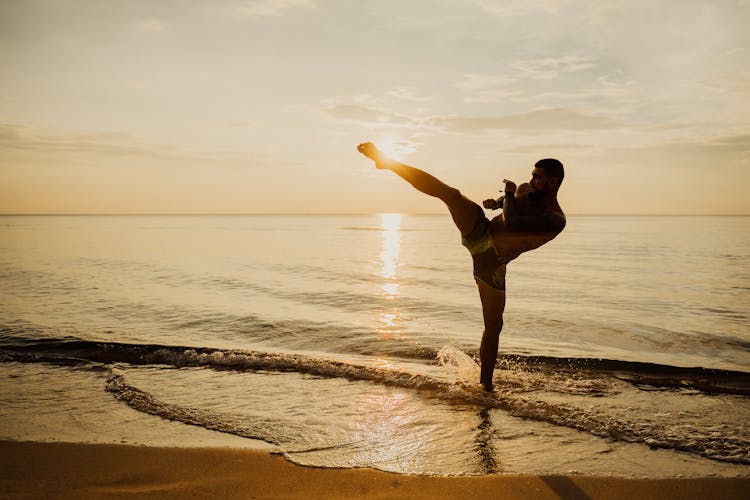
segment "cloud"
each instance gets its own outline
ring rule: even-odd
[[[478,91],[472,95],[464,97],[464,101],[468,103],[491,103],[511,99],[516,100],[520,98],[524,95],[524,91],[520,89],[487,89]]]
[[[476,0],[476,5],[485,13],[501,18],[515,18],[525,16],[537,16],[541,15],[556,16],[562,15],[571,16],[588,24],[603,24],[620,14],[623,8],[630,4],[621,0],[537,0],[533,1],[521,0]]]
[[[378,120],[383,115],[378,109],[357,104],[337,104],[323,109],[325,112],[334,117],[348,120],[364,122],[370,122]]]
[[[726,56],[733,56],[737,54],[740,54],[745,51],[745,47],[734,47],[730,49],[725,51],[723,55]]]
[[[555,79],[563,73],[572,73],[592,68],[596,66],[594,60],[584,57],[568,55],[556,58],[551,58],[535,59],[514,63],[513,67],[528,77],[536,79]]]
[[[528,80],[549,80],[557,78],[563,74],[568,74],[596,67],[594,59],[569,55],[555,58],[532,59],[524,61],[518,61],[510,65],[511,71],[495,74],[466,74],[452,86],[468,94],[464,98],[464,102],[475,103],[496,102],[502,100],[512,99],[519,100],[527,94]]]
[[[299,9],[304,10],[313,10],[317,9],[317,4],[315,0],[250,0],[244,2],[237,9],[241,14],[251,17],[281,16],[286,14],[290,11]]]
[[[154,152],[149,149],[137,144],[123,135],[115,134],[41,134],[31,127],[9,123],[0,123],[0,148],[24,152],[57,154],[76,153],[104,154],[109,156],[148,155]]]
[[[229,123],[230,127],[251,128],[258,128],[260,122],[257,120],[237,120]]]
[[[538,0],[531,2],[524,0],[477,0],[477,4],[481,10],[490,14],[501,17],[511,17],[527,15],[532,13],[541,12],[552,14],[557,14],[560,10],[565,0]]]
[[[270,158],[248,152],[228,151],[210,151],[190,150],[171,145],[143,143],[132,137],[125,134],[115,134],[41,133],[28,126],[4,122],[0,122],[0,151],[7,151],[0,157],[9,161],[11,157],[39,160],[43,163],[64,166],[75,160],[90,158],[98,165],[104,160],[108,161],[126,158],[134,158],[133,162],[157,160],[163,164],[197,164],[211,167],[216,165],[233,166],[277,166],[280,162]]]
[[[537,154],[541,151],[554,151],[556,155],[563,151],[566,153],[571,152],[580,155],[588,152],[594,150],[594,146],[587,144],[574,144],[567,142],[569,143],[540,143],[526,144],[515,146],[501,148],[502,151],[508,153]]]
[[[135,24],[135,30],[143,32],[161,32],[165,31],[165,26],[163,22],[157,19],[144,19]]]
[[[526,113],[502,116],[488,117],[440,117],[430,119],[430,124],[453,132],[470,133],[485,133],[491,130],[508,130],[537,131],[560,130],[572,131],[610,129],[619,127],[618,123],[610,119],[586,114],[566,108],[539,109]]]
[[[490,88],[512,84],[519,81],[515,78],[505,74],[465,74],[463,78],[454,84],[455,87],[461,90],[473,92],[473,91],[484,90]]]
[[[707,143],[707,147],[721,149],[725,151],[732,151],[746,154],[750,154],[750,134],[726,136],[715,138]]]
[[[452,86],[470,94],[463,98],[465,102],[474,103],[479,103],[496,102],[505,99],[515,98],[520,96],[524,93],[520,88],[510,86],[517,84],[518,79],[506,74],[466,74],[457,82]]]
[[[387,92],[387,96],[397,99],[415,102],[425,102],[433,100],[431,97],[423,97],[415,95],[412,87],[401,86],[397,86]]]
[[[602,158],[608,158],[611,163],[631,168],[654,169],[654,175],[673,175],[678,177],[684,174],[689,174],[716,180],[721,177],[723,181],[734,183],[736,187],[741,188],[743,183],[731,175],[724,175],[728,172],[744,172],[750,162],[750,133],[741,135],[725,135],[708,138],[699,135],[674,139],[662,139],[654,138],[650,141],[640,143],[634,142],[624,145],[613,145],[601,147],[592,144],[590,152],[598,151]]]
[[[357,122],[364,125],[371,126],[377,125],[382,126],[413,128],[420,128],[424,120],[412,117],[404,114],[391,111],[380,106],[371,105],[356,102],[352,103],[331,102],[323,107],[323,111],[334,118]]]

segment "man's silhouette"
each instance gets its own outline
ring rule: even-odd
[[[557,200],[557,193],[564,176],[563,165],[556,159],[544,159],[535,164],[527,193],[516,198],[517,185],[513,182],[505,179],[504,198],[484,201],[485,208],[493,209],[502,207],[502,213],[489,221],[481,207],[461,194],[459,190],[445,184],[438,179],[423,171],[388,158],[370,142],[358,145],[358,151],[375,162],[376,168],[391,170],[408,182],[419,191],[442,200],[446,205],[456,226],[461,234],[463,244],[472,255],[474,275],[478,288],[483,311],[484,329],[480,347],[481,374],[479,380],[486,391],[493,391],[493,374],[498,352],[499,336],[503,326],[503,315],[505,304],[505,281],[506,265],[521,254],[539,247],[556,237],[566,226],[566,218]]]

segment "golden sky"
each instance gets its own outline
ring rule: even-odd
[[[536,159],[557,156],[567,167],[560,201],[567,213],[749,214],[750,205],[750,0],[546,0],[542,1],[458,0],[443,3],[433,0],[234,0],[198,1],[3,0],[0,7],[0,213],[298,213],[443,212],[442,203],[419,194],[390,173],[377,171],[355,151],[357,143],[369,139],[391,150],[406,163],[428,170],[477,201],[497,194],[503,178],[526,181]]]

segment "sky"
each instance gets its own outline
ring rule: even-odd
[[[198,1],[0,0],[0,213],[442,213],[443,203],[418,193],[390,172],[378,171],[355,150],[358,143],[371,140],[403,162],[427,170],[476,201],[497,196],[504,178],[526,182],[536,160],[555,156],[567,166],[559,202],[569,214],[750,214],[750,0],[521,0],[377,0],[232,0]]]

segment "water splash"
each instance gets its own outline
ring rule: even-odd
[[[437,354],[438,364],[446,368],[450,373],[456,377],[457,381],[471,384],[479,382],[480,374],[480,368],[473,359],[461,350],[449,345],[445,345]]]

